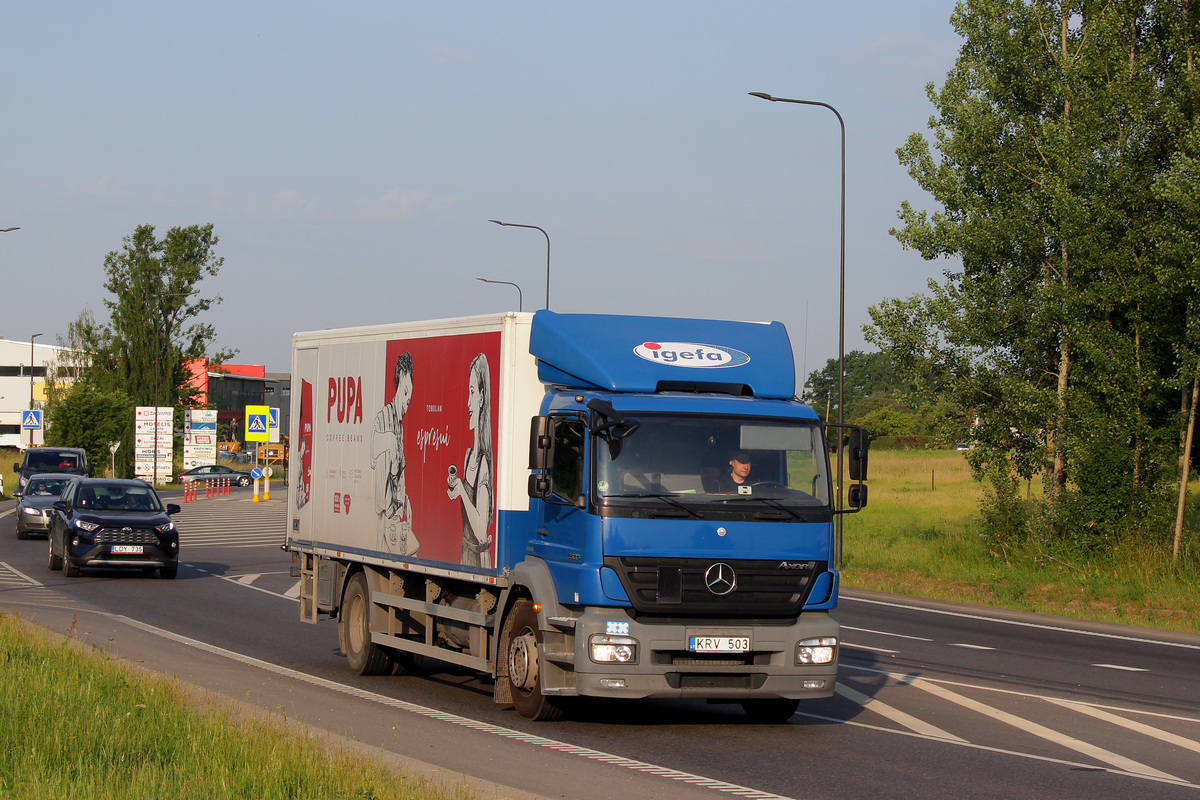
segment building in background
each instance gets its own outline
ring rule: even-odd
[[[192,376],[190,385],[200,393],[197,401],[199,405],[213,404],[218,409],[218,430],[223,441],[241,441],[244,437],[244,415],[246,405],[263,405],[279,408],[280,440],[289,432],[290,378],[289,373],[267,373],[265,366],[230,364],[210,365],[207,359],[195,359],[187,365]]]
[[[31,409],[44,409],[46,402],[46,376],[49,369],[52,373],[58,365],[61,354],[66,348],[34,341],[19,341],[0,338],[0,447],[28,447],[32,438],[33,445],[41,445],[44,440],[44,430],[28,431],[21,427],[23,412]]]

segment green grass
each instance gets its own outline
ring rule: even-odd
[[[203,700],[176,681],[135,671],[100,652],[24,624],[14,617],[0,613],[0,672],[5,684],[0,701],[0,797],[35,800],[82,797],[98,800],[123,800],[130,797],[177,798],[252,798],[256,800],[333,800],[466,800],[475,796],[466,786],[438,786],[420,777],[393,772],[386,766],[352,754],[336,742],[289,733],[282,720],[255,716],[222,701]]]
[[[983,487],[972,479],[962,453],[950,451],[879,451],[871,454],[869,506],[861,513],[845,517],[842,566],[843,586],[1191,632],[1200,632],[1200,509],[1196,501],[1200,483],[1192,483],[1183,557],[1179,566],[1172,566],[1170,544],[1123,543],[1107,554],[1085,560],[1080,556],[1068,556],[1037,539],[1000,545],[980,532],[978,510]],[[1021,489],[1036,497],[1041,492],[1037,483]]]

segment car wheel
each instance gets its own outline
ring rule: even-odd
[[[173,562],[164,565],[159,569],[160,577],[164,579],[175,579],[178,571],[178,562]]]
[[[47,537],[48,539],[48,560],[47,564],[49,570],[54,571],[58,570],[62,568],[62,559],[56,555],[53,545],[54,539],[52,535]]]
[[[251,482],[251,478],[244,476],[240,476],[237,481],[237,485],[240,487],[245,487],[249,486]]]
[[[63,545],[62,570],[64,577],[77,577],[80,573],[80,568],[71,562],[68,550],[64,540]]]
[[[18,522],[15,529],[16,538],[20,540],[28,540],[28,531],[22,528]]]

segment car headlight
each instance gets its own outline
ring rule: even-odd
[[[175,529],[175,525],[173,521],[167,523],[162,525],[156,526],[156,531],[161,534],[169,533]]]
[[[836,649],[838,641],[836,637],[821,637],[802,640],[798,643],[796,653],[796,663],[800,665],[810,665],[829,664],[834,661]]]
[[[40,509],[27,507],[21,509],[22,513],[33,516],[41,516],[41,512]]]
[[[632,663],[636,661],[638,644],[636,639],[629,637],[597,634],[590,637],[589,641],[591,660],[597,663]]]
[[[82,530],[90,532],[102,527],[98,524],[79,520],[75,520],[75,526]]]

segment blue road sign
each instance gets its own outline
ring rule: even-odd
[[[38,430],[42,429],[42,411],[38,410],[27,410],[22,413],[22,428],[30,430]]]

